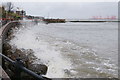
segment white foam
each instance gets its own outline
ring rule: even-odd
[[[65,58],[61,55],[60,51],[56,51],[54,47],[50,46],[47,42],[45,42],[42,40],[39,39],[41,38],[37,36],[36,33],[38,33],[39,30],[34,30],[35,27],[39,27],[38,26],[34,26],[32,27],[20,28],[23,30],[17,30],[19,31],[13,34],[15,34],[15,38],[12,40],[11,40],[10,44],[17,46],[17,48],[21,49],[22,48],[27,49],[31,49],[36,53],[34,53],[37,58],[41,60],[40,61],[36,63],[41,63],[42,61],[42,63],[47,65],[48,67],[48,71],[46,76],[49,77],[54,78],[58,78],[67,77],[66,75],[65,77],[64,69],[68,69],[68,71],[71,67],[71,62],[67,59],[63,59]]]

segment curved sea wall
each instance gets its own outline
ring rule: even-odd
[[[11,28],[18,27],[19,24],[20,26],[20,22],[18,21],[11,21],[13,22],[8,22],[7,24],[3,26],[1,31],[3,32],[0,34],[2,37],[3,42],[4,41],[6,37],[7,39],[8,35],[9,34],[7,34]]]

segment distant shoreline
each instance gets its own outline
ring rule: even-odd
[[[120,21],[67,21],[70,22],[120,22]]]

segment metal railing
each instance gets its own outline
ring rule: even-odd
[[[21,80],[21,73],[22,71],[30,75],[36,79],[34,80],[52,80],[49,78],[44,77],[41,75],[39,75],[34,72],[30,70],[25,67],[24,66],[24,65],[21,59],[17,58],[19,59],[16,59],[16,61],[11,60],[10,58],[6,56],[1,53],[0,52],[0,56],[2,57],[2,60],[3,58],[5,62],[6,61],[10,63],[11,63],[11,65],[15,66],[15,70],[17,70],[15,72],[17,79],[18,80],[18,79]]]

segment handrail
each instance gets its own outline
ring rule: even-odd
[[[18,58],[17,60],[16,58],[16,61],[11,60],[10,58],[6,56],[1,53],[0,52],[0,56],[4,59],[9,62],[13,65],[16,66],[14,67],[18,69],[16,69],[18,73],[16,74],[20,74],[17,76],[21,77],[20,76],[21,71],[23,71],[28,74],[35,78],[35,79],[40,80],[52,80],[50,79],[37,74],[34,72],[30,70],[25,67],[24,66],[22,60]]]

